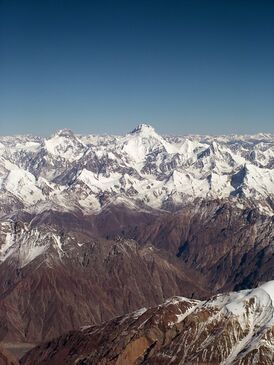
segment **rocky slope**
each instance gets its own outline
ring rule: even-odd
[[[161,365],[197,364],[218,365],[247,365],[251,364],[272,365],[274,361],[274,280],[254,289],[217,295],[206,301],[201,301],[179,297],[175,297],[156,307],[142,309],[127,315],[121,316],[99,326],[86,327],[79,331],[71,332],[48,343],[43,344],[27,353],[22,360],[21,365],[66,365],[101,365],[105,364],[120,365],[154,364]]]
[[[52,227],[48,223],[32,228],[26,225],[17,223],[16,228],[10,223],[11,227],[4,223],[2,227],[12,244],[6,248],[5,259],[0,266],[0,340],[11,341],[36,342],[51,338],[71,329],[75,329],[90,322],[97,323],[132,310],[144,305],[154,305],[177,293],[185,293],[189,295],[204,296],[208,295],[207,290],[202,287],[202,280],[195,272],[190,276],[191,270],[185,270],[173,255],[150,245],[139,245],[136,241],[125,239],[108,240],[101,238],[93,238],[91,232],[84,232],[83,228],[75,231],[68,225],[66,231],[61,231],[59,226]]]
[[[150,243],[157,247],[173,253],[181,263],[201,274],[206,281],[208,286],[213,292],[231,290],[237,290],[257,285],[261,281],[274,279],[274,232],[273,217],[261,215],[257,209],[239,209],[233,205],[220,201],[215,201],[189,206],[173,214],[159,216],[154,220],[149,222],[141,223],[136,227],[129,228],[125,235],[145,244]]]
[[[207,298],[213,293],[256,286],[258,282],[274,279],[274,268],[273,223],[271,217],[261,215],[255,209],[241,210],[220,202],[212,202],[206,204],[189,206],[175,213],[147,213],[128,210],[124,207],[103,210],[99,215],[86,216],[58,213],[50,211],[35,215],[17,215],[8,221],[2,220],[0,227],[0,340],[13,341],[34,342],[48,339],[92,322],[97,324],[113,317],[136,309],[142,306],[154,306],[174,295],[180,295],[199,298]]]
[[[18,361],[15,358],[15,357],[1,346],[0,347],[0,365],[19,365]]]

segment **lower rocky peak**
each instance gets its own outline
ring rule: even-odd
[[[64,364],[73,365],[103,365],[107,364],[118,365],[164,365],[195,364],[250,365],[254,364],[267,365],[273,364],[274,358],[274,333],[273,306],[274,280],[255,289],[217,295],[206,301],[193,300],[182,297],[174,297],[159,306],[141,309],[130,314],[118,317],[101,325],[86,327],[78,331],[73,331],[45,344],[41,345],[27,353],[21,361],[22,365],[60,365]]]

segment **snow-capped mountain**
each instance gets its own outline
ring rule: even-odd
[[[221,136],[217,137],[203,136],[168,137],[160,136],[150,125],[142,124],[124,136],[113,136],[75,135],[71,130],[61,130],[49,138],[44,138],[28,136],[0,137],[0,200],[2,208],[1,214],[22,210],[30,212],[39,212],[49,209],[60,211],[81,211],[85,214],[97,212],[110,203],[115,204],[123,204],[144,209],[175,209],[195,200],[230,199],[239,205],[259,206],[263,212],[273,214],[274,180],[274,136],[269,134],[260,134],[253,136]]]
[[[71,364],[101,365],[105,364],[122,365],[135,365],[139,364],[150,365],[210,364],[215,365],[272,365],[274,360],[274,281],[270,281],[254,289],[217,295],[206,301],[200,301],[183,297],[175,297],[156,307],[143,308],[130,314],[116,318],[99,326],[87,326],[78,331],[71,332],[31,350],[22,360],[22,365],[43,364]]]

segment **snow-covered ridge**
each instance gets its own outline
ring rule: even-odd
[[[161,136],[148,124],[141,124],[124,136],[113,136],[77,135],[69,130],[62,130],[47,138],[27,136],[0,137],[0,198],[2,213],[22,209],[33,212],[41,211],[45,209],[68,210],[80,209],[85,213],[96,212],[107,204],[114,202],[122,203],[135,207],[150,207],[156,209],[166,209],[199,199],[233,199],[237,205],[252,204],[260,207],[264,212],[272,214],[274,190],[274,137],[270,134],[260,134],[252,136],[186,136],[180,137]]]
[[[145,352],[147,364],[163,364],[167,365],[194,364],[244,365],[269,365],[274,363],[274,344],[273,339],[274,331],[272,295],[274,290],[274,281],[262,285],[258,288],[236,292],[221,294],[206,301],[201,301],[179,297],[175,297],[156,307],[144,308],[124,316],[120,316],[99,326],[89,326],[81,329],[80,335],[66,335],[66,342],[59,339],[58,344],[70,343],[70,348],[75,348],[75,344],[81,344],[80,338],[90,339],[90,345],[87,351],[80,352],[76,356],[83,355],[87,364],[102,363],[107,363],[113,359],[115,355],[128,354],[129,345],[135,350],[131,352],[131,365],[136,363]],[[63,345],[58,348],[56,342],[37,349],[38,356],[44,353],[44,359],[50,358],[48,348],[52,348],[52,357],[57,353],[65,354]],[[155,348],[151,351],[151,344],[156,343]],[[98,340],[98,333],[101,334],[102,341]],[[115,349],[119,349],[116,354]],[[138,346],[134,346],[137,342]]]
[[[189,352],[195,348],[193,359],[195,358],[195,363],[207,363],[213,356],[218,358],[221,365],[244,364],[269,364],[273,362],[274,346],[273,337],[274,315],[274,281],[269,281],[257,288],[235,292],[220,294],[207,301],[199,301],[180,297],[176,297],[168,300],[162,305],[155,309],[153,313],[154,317],[163,318],[168,315],[168,327],[178,326],[180,341],[183,345],[178,347],[171,342],[168,349],[170,360],[167,356],[165,364],[180,363],[175,361],[179,359],[183,363],[187,358]],[[187,328],[196,320],[197,322],[191,333],[195,340],[192,341]],[[147,314],[144,310],[141,314],[145,319]],[[141,326],[146,326],[147,320]],[[187,326],[183,322],[187,320]],[[148,310],[149,314],[153,310]],[[215,332],[210,332],[215,328]],[[167,354],[164,349],[163,354]]]
[[[47,227],[37,228],[31,228],[29,224],[23,223],[16,223],[11,220],[9,221],[4,221],[0,222],[0,264],[9,258],[15,261],[17,268],[19,269],[25,266],[36,258],[44,254],[48,249],[55,249],[60,259],[64,253],[63,249],[64,239],[61,237],[59,232],[52,228],[47,230]],[[67,241],[74,239],[68,237]]]
[[[256,321],[258,326],[258,321],[260,314],[261,325],[269,327],[274,325],[274,280],[271,280],[255,288],[242,290],[238,292],[223,293],[217,295],[206,301],[202,301],[190,299],[183,297],[174,297],[168,300],[158,308],[170,305],[178,305],[181,303],[189,303],[190,308],[192,308],[192,312],[201,308],[217,308],[225,315],[228,313],[233,315],[239,321],[241,325],[245,325],[244,323],[247,319],[250,325],[251,316],[256,316]]]

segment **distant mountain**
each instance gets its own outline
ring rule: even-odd
[[[195,200],[210,200],[218,198],[230,199],[236,204],[242,206],[258,206],[261,211],[269,214],[273,214],[274,178],[274,137],[269,134],[260,134],[253,136],[225,136],[217,137],[203,136],[165,137],[158,135],[152,127],[142,123],[126,136],[85,136],[75,135],[71,130],[61,130],[49,138],[44,138],[28,136],[0,137],[0,200],[2,208],[1,214],[8,214],[20,210],[35,213],[50,209],[60,211],[80,211],[86,214],[98,212],[108,204],[121,204],[140,209],[154,209],[173,210]]]
[[[177,365],[182,364],[233,365],[270,365],[274,363],[274,280],[254,289],[222,294],[215,296],[206,301],[201,301],[179,297],[175,297],[156,307],[144,308],[130,314],[116,318],[99,326],[92,326],[68,333],[48,343],[42,344],[25,355],[22,360],[22,365],[60,365],[64,364],[71,365],[102,365],[106,364],[119,365]]]

